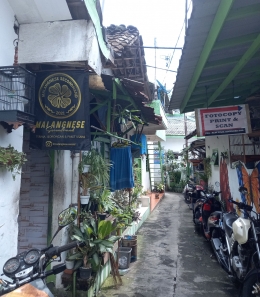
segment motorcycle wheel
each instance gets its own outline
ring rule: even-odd
[[[260,283],[256,274],[254,274],[245,281],[243,285],[242,291],[240,295],[240,297],[251,297],[260,296],[260,289],[257,288],[260,288]]]
[[[184,194],[184,198],[186,203],[189,204],[191,203],[191,200],[189,195],[186,191]]]
[[[193,221],[195,225],[195,231],[200,232],[202,231],[202,227],[200,226],[203,224],[196,224],[195,220],[200,220],[198,219],[202,216],[201,215],[199,210],[196,210],[195,212]]]

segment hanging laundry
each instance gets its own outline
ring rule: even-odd
[[[110,185],[111,191],[113,191],[122,189],[127,188],[133,188],[134,186],[134,181],[133,172],[132,161],[131,148],[129,145],[128,147],[116,148],[111,148],[110,151],[110,159],[112,163],[112,165],[110,171]]]

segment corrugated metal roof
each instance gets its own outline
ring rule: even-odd
[[[200,74],[198,81],[193,80],[193,76],[212,25],[220,5],[223,0],[206,1],[202,0],[194,0],[194,6],[189,23],[183,51],[176,80],[172,95],[169,109],[179,109],[184,99],[190,84],[195,81],[195,87],[188,98],[186,106],[184,104],[182,112],[192,111],[196,108],[206,107],[208,100],[212,99],[210,107],[217,106],[239,104],[243,103],[252,91],[260,88],[259,81],[260,68],[259,70],[260,60],[259,48],[260,46],[259,39],[260,28],[259,24],[260,20],[260,0],[235,0],[231,8],[217,37],[216,41]],[[240,70],[236,71],[229,83],[227,77],[243,60],[243,55],[247,55],[248,60],[244,67]],[[248,49],[253,50],[253,41],[258,49],[251,58],[248,54]],[[228,83],[218,95],[214,98],[214,94],[224,82]],[[238,96],[240,96],[238,100],[233,99]]]

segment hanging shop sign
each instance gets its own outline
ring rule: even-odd
[[[214,108],[196,109],[195,111],[197,134],[197,136],[208,136],[230,134],[238,134],[251,133],[250,117],[249,114],[248,105],[241,105],[237,106],[230,106]]]
[[[64,150],[88,150],[90,145],[89,103],[88,80],[88,74],[82,71],[68,71],[59,73],[47,72],[37,74],[36,79],[36,89],[35,112],[36,120],[35,127],[35,133],[31,133],[31,145],[41,149]]]

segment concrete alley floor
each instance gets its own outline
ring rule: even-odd
[[[122,276],[123,285],[116,289],[113,285],[112,278],[108,277],[97,297],[210,297],[231,297],[238,296],[238,291],[232,283],[228,276],[221,268],[214,257],[211,257],[212,253],[210,243],[205,240],[202,236],[194,232],[194,226],[192,220],[192,212],[184,201],[182,194],[166,193],[165,197],[156,208],[137,233],[138,260],[130,265],[130,270],[126,275]]]

